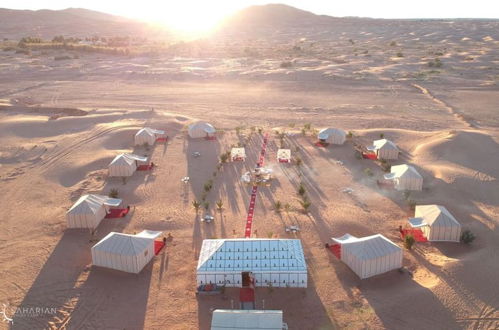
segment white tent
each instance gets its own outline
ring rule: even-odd
[[[290,162],[291,160],[291,150],[289,149],[278,149],[277,154],[277,161],[280,162]]]
[[[333,238],[331,239],[341,246],[341,260],[346,264],[362,279],[387,272],[391,270],[401,268],[402,264],[403,253],[401,248],[380,234],[370,236],[361,238],[358,238],[349,234],[346,234],[339,238]]]
[[[147,127],[140,129],[135,135],[135,145],[142,145],[147,144],[153,146],[158,138],[166,136],[165,135],[165,131],[161,130],[154,129]]]
[[[393,181],[395,189],[400,190],[422,190],[423,181],[423,177],[419,174],[415,168],[406,164],[401,165],[391,166],[391,173],[383,175],[385,179]]]
[[[80,197],[76,203],[67,211],[66,216],[68,228],[96,228],[104,217],[106,216],[109,206],[118,206],[122,203],[122,199],[116,199],[101,195],[92,194],[88,194]]]
[[[114,232],[110,233],[91,248],[92,260],[93,265],[109,268],[131,273],[139,273],[144,267],[154,256],[154,239],[159,236],[161,232],[144,231],[136,235],[132,235]]]
[[[120,154],[114,158],[108,167],[110,177],[128,177],[133,175],[139,165],[138,162],[147,163],[147,158],[143,157],[133,154]]]
[[[381,140],[377,140],[373,141],[373,146],[367,147],[367,149],[376,153],[378,159],[383,159],[387,160],[398,159],[399,154],[399,150],[397,146],[391,141],[386,139],[379,139]]]
[[[417,205],[415,208],[415,218],[410,218],[409,223],[412,227],[421,229],[425,237],[430,241],[444,241],[459,242],[461,233],[461,225],[454,217],[444,206],[436,205]]]
[[[262,287],[271,285],[275,287],[307,287],[307,268],[300,239],[262,239],[253,238],[249,239],[207,239],[203,241],[197,267],[197,285],[210,284],[224,285],[228,287],[242,287],[242,272],[252,272],[255,279],[255,286]]]
[[[189,125],[188,130],[188,135],[192,138],[198,138],[211,137],[215,136],[216,130],[211,124],[204,122],[198,122],[193,124]]]
[[[231,160],[234,161],[243,160],[243,162],[246,158],[245,148],[232,148],[231,151]]]
[[[321,130],[318,134],[318,139],[322,142],[328,143],[331,144],[342,144],[345,142],[346,138],[346,134],[343,130],[335,128],[326,128]]]
[[[211,330],[245,329],[250,330],[250,329],[255,330],[263,329],[267,330],[278,330],[287,329],[287,325],[283,321],[283,312],[280,310],[230,310],[218,309],[213,312],[211,327]]]

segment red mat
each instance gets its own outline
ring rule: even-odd
[[[251,197],[248,210],[247,220],[245,228],[245,238],[250,238],[251,236],[252,223],[254,215],[254,210],[256,201],[256,197],[258,186],[254,185],[251,192]],[[268,138],[268,133],[266,133],[263,142],[258,164],[261,167],[264,163],[264,159],[266,151],[267,144]]]
[[[402,229],[401,234],[401,238],[403,239],[408,235],[412,235],[416,241],[417,242],[428,242],[427,238],[424,236],[423,232],[419,229]]]
[[[144,165],[140,165],[137,167],[137,171],[144,171],[153,170],[151,169],[155,166],[151,164],[146,164]]]
[[[328,145],[327,143],[323,143],[319,141],[314,144],[314,145],[318,147],[327,147]]]
[[[362,156],[365,160],[366,159],[376,160],[377,159],[377,155],[374,153],[364,153],[363,151]]]
[[[213,137],[205,137],[205,140],[216,140],[216,136],[211,136]]]
[[[377,183],[378,187],[382,189],[394,189],[394,184],[390,181],[382,181],[378,180]]]
[[[282,163],[288,163],[291,161],[287,159],[279,159],[279,162]]]
[[[240,291],[240,302],[254,302],[255,300],[255,293],[253,288],[241,288]]]
[[[339,244],[334,244],[329,246],[330,251],[339,259],[341,260],[341,245]]]
[[[156,141],[157,142],[166,142],[168,139],[168,137],[159,137],[161,138],[157,138]]]
[[[108,214],[106,214],[105,218],[120,218],[124,217],[128,214],[129,210],[128,208],[123,208],[125,209],[110,209]]]
[[[154,241],[154,249],[155,255],[158,255],[165,246],[165,243],[162,241]]]

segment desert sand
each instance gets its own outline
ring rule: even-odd
[[[296,237],[302,239],[309,272],[308,289],[256,289],[257,308],[282,309],[289,329],[490,329],[499,327],[499,239],[499,138],[496,36],[489,37],[464,25],[452,30],[452,38],[441,31],[431,35],[414,22],[414,32],[408,28],[398,34],[397,46],[388,46],[389,35],[365,32],[351,45],[352,34],[339,35],[335,45],[300,40],[312,49],[308,54],[296,54],[291,68],[282,68],[278,50],[255,57],[189,56],[115,57],[111,55],[82,54],[69,61],[54,61],[52,55],[34,52],[33,56],[0,52],[0,211],[0,304],[56,308],[56,314],[14,318],[13,329],[209,329],[212,309],[237,307],[237,290],[227,290],[225,296],[195,297],[197,256],[203,239],[242,237],[250,190],[239,177],[255,165],[263,137],[251,127],[258,127],[271,135],[265,163],[274,170],[275,179],[271,186],[259,188],[254,223],[254,237]],[[392,164],[411,163],[424,176],[424,189],[409,196],[419,204],[443,204],[478,238],[469,246],[453,243],[420,243],[411,251],[405,250],[403,263],[408,272],[393,271],[363,281],[323,247],[332,238],[348,233],[358,236],[380,233],[402,246],[397,229],[413,214],[402,192],[380,190],[374,181],[385,173],[374,161],[356,159],[353,143],[368,145],[382,133],[401,147],[402,158]],[[99,239],[111,231],[134,233],[143,229],[160,230],[173,236],[172,242],[138,275],[91,267],[89,231],[66,229],[65,212],[83,193],[108,193],[113,187],[133,210],[124,220],[104,219],[96,231]],[[149,156],[157,166],[152,172],[137,172],[127,183],[107,177],[107,165],[118,152],[133,152]],[[317,129],[330,126],[352,131],[353,135],[343,146],[315,147],[313,132],[300,133],[305,122]],[[166,130],[170,140],[149,150],[133,146],[133,134],[144,125]],[[218,130],[216,141],[187,139],[186,126],[197,120],[210,121]],[[195,213],[191,202],[201,199],[204,183],[212,177],[215,185],[206,197],[216,221],[210,224],[199,222],[204,212]],[[284,144],[303,160],[303,166],[277,164],[275,158],[280,142],[275,130],[285,133]],[[237,143],[246,145],[247,162],[227,163],[217,172],[218,156]],[[429,44],[443,52],[444,67],[428,73]],[[306,215],[300,208],[296,189],[302,181],[313,204]],[[291,209],[278,213],[273,208],[275,202],[289,203]],[[298,225],[302,231],[296,234],[285,233],[286,225]],[[217,199],[225,203],[222,212],[215,209]],[[404,52],[403,58],[395,55],[398,49]],[[375,177],[364,174],[369,167]],[[189,175],[188,185],[180,180]],[[201,156],[191,157],[196,150]]]

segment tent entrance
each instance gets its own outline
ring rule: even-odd
[[[251,272],[243,272],[241,273],[242,281],[242,287],[250,287],[254,286],[254,280]]]

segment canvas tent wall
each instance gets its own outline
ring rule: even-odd
[[[409,224],[414,228],[420,228],[424,236],[430,241],[440,241],[459,242],[461,234],[461,225],[449,211],[444,206],[438,205],[417,205],[415,208],[415,218],[409,219]]]
[[[290,162],[291,160],[291,150],[289,149],[278,149],[277,154],[277,161],[280,162]]]
[[[155,144],[157,138],[164,137],[166,132],[162,130],[158,130],[147,127],[140,129],[135,135],[134,142],[135,140],[135,145],[142,145],[146,144],[151,145],[151,146]]]
[[[231,160],[245,160],[246,158],[245,148],[232,148],[231,151]]]
[[[393,181],[395,189],[400,190],[412,190],[421,191],[423,183],[423,178],[417,171],[414,167],[405,164],[401,165],[391,166],[391,173],[383,175],[385,179]]]
[[[322,142],[323,142],[331,144],[342,144],[345,142],[346,138],[346,134],[343,130],[335,128],[325,128],[318,133],[318,139]]]
[[[193,124],[189,125],[188,130],[188,135],[192,138],[200,138],[211,137],[215,136],[216,130],[211,124],[204,122],[198,122]]]
[[[399,154],[399,150],[397,146],[391,141],[386,139],[379,139],[381,140],[377,140],[373,141],[373,146],[367,148],[367,149],[376,153],[378,159],[382,159],[389,160],[398,159]]]
[[[361,238],[347,234],[339,238],[332,238],[333,241],[341,245],[341,260],[346,264],[362,279],[370,277],[387,272],[391,270],[401,268],[403,255],[402,249],[384,236],[379,234]]]
[[[154,239],[159,236],[161,232],[144,231],[136,235],[132,235],[114,232],[110,233],[92,247],[91,252],[93,265],[122,271],[132,273],[139,273],[155,255],[154,250]]]
[[[76,203],[67,211],[66,216],[68,228],[87,228],[92,229],[96,228],[102,220],[106,216],[108,208],[112,206],[118,207],[123,201],[120,199],[116,199],[101,195],[92,194],[88,194],[80,197]]]
[[[108,167],[109,175],[111,177],[128,177],[133,175],[137,168],[139,164],[139,162],[143,163],[147,163],[147,158],[132,154],[120,154],[114,158],[111,162]]]
[[[228,287],[242,287],[242,272],[252,272],[255,279],[255,286],[264,288],[270,284],[274,287],[307,287],[307,268],[300,239],[262,239],[253,238],[249,239],[207,239],[203,241],[197,268],[197,285],[210,284],[224,285]]]
[[[279,310],[230,310],[218,309],[213,312],[212,319],[211,330],[245,329],[251,330],[249,329],[257,330],[261,329],[270,330],[278,330],[287,329],[287,325],[283,321],[283,312]]]

